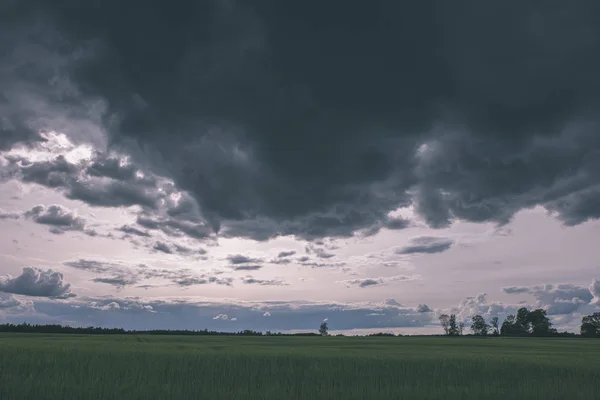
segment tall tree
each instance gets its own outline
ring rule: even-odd
[[[529,318],[529,312],[527,308],[523,307],[519,309],[518,308],[517,312],[515,324],[516,331],[521,334],[526,333],[530,333],[531,329],[531,324]]]
[[[503,322],[500,331],[500,335],[505,336],[511,335],[515,333],[515,322],[516,318],[513,314],[507,316],[505,320]]]
[[[460,332],[459,333],[459,328],[456,320],[456,316],[455,314],[451,314],[449,320],[448,336],[459,336]]]
[[[489,326],[485,320],[481,315],[476,315],[472,317],[472,321],[471,330],[472,331],[474,335],[481,336],[487,336],[489,330]]]
[[[546,310],[542,309],[537,309],[529,312],[527,320],[531,327],[531,332],[533,336],[547,336],[552,334],[556,332],[556,330],[552,328],[552,324],[547,316]]]
[[[445,335],[449,335],[450,318],[451,317],[446,314],[443,314],[439,316],[439,320],[441,325],[444,330]]]
[[[491,326],[493,329],[492,333],[493,333],[494,336],[498,336],[500,334],[499,327],[499,318],[496,316],[494,316],[491,320]]]
[[[463,335],[464,328],[465,326],[465,324],[462,320],[460,323],[459,321],[458,327],[459,331],[459,335]]]

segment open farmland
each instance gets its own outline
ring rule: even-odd
[[[400,337],[221,337],[199,336],[0,334],[0,399],[275,399],[571,399],[600,399],[600,341],[579,339]]]

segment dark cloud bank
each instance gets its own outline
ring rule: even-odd
[[[190,198],[159,220],[145,219],[144,229],[173,229],[183,234],[204,237],[212,231],[263,240],[278,234],[294,234],[308,239],[407,226],[404,221],[387,219],[387,212],[410,203],[431,227],[444,227],[454,219],[506,223],[517,210],[541,204],[569,226],[600,217],[600,174],[600,136],[597,111],[600,105],[600,24],[600,2],[593,0],[548,3],[542,8],[535,2],[520,1],[488,2],[427,0],[411,3],[388,1],[325,3],[312,0],[292,3],[279,1],[156,1],[143,4],[110,0],[83,4],[77,0],[49,1],[0,1],[0,53],[5,55],[0,73],[0,150],[39,139],[38,129],[57,129],[75,140],[94,140],[105,135],[110,148],[130,155],[135,164],[173,180]],[[90,180],[73,180],[73,166],[62,160],[52,165],[53,175],[31,168],[21,179],[62,188],[68,186],[67,195],[96,205],[140,205],[152,212],[163,197],[153,184],[108,159],[87,171]],[[187,216],[196,206],[206,224]]]

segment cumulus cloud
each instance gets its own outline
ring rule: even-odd
[[[392,282],[401,281],[408,281],[420,279],[420,275],[414,275],[410,276],[404,275],[398,275],[396,276],[383,277],[373,278],[359,278],[347,280],[338,281],[337,283],[343,284],[347,287],[353,287],[366,288],[371,286],[382,285]]]
[[[596,305],[600,306],[600,281],[596,279],[595,278],[589,288],[590,293],[594,296],[591,303],[595,305]]]
[[[65,207],[58,205],[52,205],[47,207],[43,205],[39,205],[34,207],[30,210],[24,213],[25,217],[32,219],[36,223],[51,226],[51,232],[59,234],[69,230],[78,231],[84,231],[86,223],[84,219],[80,217],[74,212]]]
[[[537,307],[545,308],[549,315],[570,314],[578,311],[584,306],[590,304],[594,298],[594,286],[595,280],[590,287],[570,284],[551,284],[528,286],[516,286],[503,288],[504,292],[510,294],[521,294],[526,293],[535,297]]]
[[[71,291],[70,284],[65,282],[62,273],[55,271],[51,269],[45,270],[33,267],[24,267],[21,275],[14,277],[8,275],[0,277],[0,291],[4,292],[29,296],[60,298],[66,298],[75,296]]]
[[[0,292],[0,310],[5,309],[14,308],[19,306],[22,304],[14,295],[6,293]]]
[[[452,239],[440,237],[428,236],[418,236],[410,239],[409,244],[395,251],[399,254],[430,254],[443,252],[449,250],[454,243]]]

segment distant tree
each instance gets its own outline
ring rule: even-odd
[[[458,325],[456,320],[456,316],[455,314],[451,314],[449,320],[448,336],[459,336],[460,333]]]
[[[444,330],[445,335],[449,335],[450,320],[450,316],[447,315],[447,314],[443,314],[439,316],[439,319],[440,323]]]
[[[580,328],[580,332],[581,336],[586,337],[600,337],[600,312],[596,312],[596,313],[586,316],[582,318],[582,323]]]
[[[528,313],[527,320],[531,329],[531,334],[534,336],[548,336],[556,333],[556,330],[552,328],[552,324],[547,316],[546,310],[542,309],[537,309]]]
[[[472,331],[474,335],[481,336],[487,336],[490,327],[485,320],[481,315],[476,315],[472,317],[472,321],[471,330]]]
[[[327,336],[328,334],[328,325],[326,321],[325,321],[321,323],[319,330],[319,332],[321,336]]]
[[[519,309],[518,308],[515,323],[515,327],[518,332],[522,334],[531,332],[531,323],[529,319],[529,312],[527,308],[523,307]]]
[[[501,336],[506,336],[511,335],[515,333],[515,319],[516,321],[515,315],[511,315],[513,314],[507,316],[505,320],[503,322],[500,331]]]
[[[498,336],[500,334],[499,327],[499,318],[496,316],[494,316],[491,320],[491,326],[493,329],[492,333],[494,336]]]
[[[462,320],[460,323],[459,321],[458,327],[459,331],[459,335],[463,335],[464,328],[465,326],[465,324]]]

